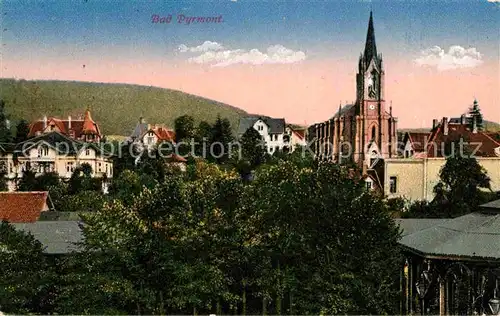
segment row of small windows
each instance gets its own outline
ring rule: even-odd
[[[393,176],[391,176],[389,180],[390,192],[392,194],[397,193],[397,177]],[[373,184],[372,181],[366,181],[366,186],[367,190],[371,190],[373,188]]]
[[[45,146],[40,146],[38,149],[38,157],[45,157],[49,156],[49,150],[48,146],[43,145]],[[85,155],[88,156],[92,155],[91,154],[90,148],[89,150],[88,147],[85,151]]]

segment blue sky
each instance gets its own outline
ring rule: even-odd
[[[372,7],[376,25],[377,41],[383,54],[412,54],[437,43],[443,46],[459,44],[465,47],[472,46],[490,56],[498,57],[500,20],[498,4],[490,3],[485,0],[455,1],[335,1],[331,0],[299,1],[257,1],[253,0],[223,1],[69,1],[3,1],[2,20],[4,49],[22,54],[27,50],[35,50],[39,54],[56,55],[61,52],[66,52],[69,46],[74,52],[91,50],[97,54],[112,53],[124,57],[135,54],[139,50],[146,55],[171,54],[179,44],[196,45],[206,40],[218,41],[229,47],[241,48],[266,47],[275,43],[280,43],[292,49],[305,51],[311,58],[326,56],[333,50],[351,55],[359,52],[363,44],[367,18]],[[151,24],[151,14],[198,16],[223,16],[224,24],[179,25],[174,23],[166,25]]]
[[[437,117],[460,115],[476,97],[479,101],[486,117],[500,122],[500,76],[500,1],[486,0],[385,1],[291,0],[284,1],[234,0],[182,1],[68,0],[34,1],[0,0],[2,39],[2,77],[15,78],[131,83],[175,89],[224,102],[251,112],[286,118],[292,122],[309,123],[326,119],[338,108],[339,100],[353,101],[355,97],[355,76],[358,58],[364,47],[370,9],[373,13],[378,52],[383,54],[386,73],[387,102],[394,102],[394,109],[402,127],[426,127]],[[222,16],[223,23],[178,24],[175,17],[180,14],[203,17]],[[154,14],[173,17],[171,24],[154,24],[151,19]]]

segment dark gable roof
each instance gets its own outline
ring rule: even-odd
[[[243,134],[259,120],[263,121],[268,125],[270,134],[277,134],[284,133],[285,127],[285,120],[282,118],[273,118],[262,116],[256,116],[254,117],[245,117],[240,119],[239,123],[238,134]]]
[[[33,223],[25,223],[11,224],[18,230],[33,234],[32,235],[45,247],[45,253],[50,254],[66,254],[78,250],[78,246],[75,244],[83,241],[83,235],[78,221],[40,221]]]
[[[9,153],[13,151],[16,146],[16,144],[12,143],[0,143],[0,153]]]
[[[69,137],[58,132],[52,132],[43,134],[20,143],[16,144],[13,151],[16,153],[21,154],[31,149],[32,147],[37,146],[41,143],[43,143],[50,147],[54,148],[57,151],[62,154],[77,154],[81,150],[85,148],[91,148],[95,150],[99,154],[104,155],[111,156],[111,154],[105,151],[98,146],[94,143],[89,143],[75,140]]]
[[[149,124],[145,123],[138,123],[134,129],[134,130],[131,135],[130,138],[135,139],[140,138],[149,128]]]
[[[0,220],[4,220],[11,223],[25,223],[36,222],[39,218],[46,205],[48,192],[0,192]]]
[[[480,207],[484,209],[495,209],[499,211],[500,214],[500,199],[499,199],[486,203],[487,204],[482,204]]]
[[[400,241],[402,245],[424,256],[445,258],[478,259],[500,260],[500,213],[494,213],[490,214],[482,213],[472,213],[453,219],[445,219],[441,222],[434,220],[425,219],[425,223],[420,219],[413,219],[415,225],[421,226],[424,229],[416,230],[403,236]],[[408,221],[408,219],[402,219],[399,221]],[[404,224],[406,226],[412,226]]]
[[[356,104],[347,104],[343,106],[335,113],[335,114],[332,118],[337,118],[348,113],[352,111],[355,105]]]

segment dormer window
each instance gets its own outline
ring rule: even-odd
[[[88,149],[85,150],[85,155],[88,156],[90,156],[90,150]]]

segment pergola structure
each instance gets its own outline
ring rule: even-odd
[[[500,199],[492,202],[482,205],[479,211],[456,218],[450,219],[402,219],[398,220],[403,231],[403,236],[400,242],[404,250],[404,260],[401,267],[401,291],[403,295],[401,302],[401,314],[444,315],[500,315]]]

